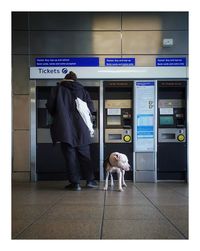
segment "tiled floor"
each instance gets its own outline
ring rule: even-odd
[[[127,182],[128,186],[124,192],[119,192],[114,189],[109,189],[106,193],[103,189],[103,183],[100,184],[98,189],[89,189],[83,188],[82,191],[67,191],[63,189],[65,181],[47,181],[49,182],[27,183],[14,183],[12,197],[12,238],[15,239],[188,239],[188,188],[186,183],[137,183]]]

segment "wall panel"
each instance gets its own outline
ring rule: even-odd
[[[12,12],[12,29],[15,30],[28,30],[28,12]]]
[[[161,45],[162,35],[160,31],[124,31],[122,35],[123,39],[122,46],[122,53],[125,54],[158,54],[159,50]]]
[[[13,125],[14,129],[29,129],[29,95],[14,95],[13,98]]]
[[[122,29],[125,30],[187,30],[188,28],[188,13],[184,12],[129,12],[127,13],[123,13],[122,16]]]
[[[174,45],[170,48],[161,48],[161,53],[164,54],[188,54],[188,31],[163,31],[162,36],[162,38],[173,38],[174,42]]]
[[[13,171],[30,171],[29,162],[29,131],[19,130],[15,130],[13,134],[14,134],[13,141]]]
[[[13,31],[12,36],[12,54],[27,54],[29,53],[28,46],[28,31],[15,31],[17,30]]]
[[[31,45],[30,52],[33,54],[93,54],[109,54],[120,53],[121,45],[120,36],[120,32],[90,32],[86,31],[78,32],[56,31],[31,31]]]
[[[29,94],[29,56],[27,55],[13,55],[12,58],[12,86],[13,94]]]
[[[85,12],[87,13],[82,12],[76,13],[78,12],[55,12],[49,13],[51,12],[45,12],[41,13],[37,12],[38,13],[30,13],[30,29],[33,30],[120,30],[121,26],[121,13],[91,12]]]
[[[123,31],[122,36],[123,37],[122,44],[122,53],[125,54],[179,54],[187,54],[188,52],[188,35],[187,31],[153,31]],[[174,42],[173,46],[169,48],[163,48],[162,45],[162,40],[165,38],[173,38]]]
[[[123,13],[122,16],[122,29],[125,30],[161,30],[161,18],[159,14],[153,13],[139,13],[141,12],[135,13]]]

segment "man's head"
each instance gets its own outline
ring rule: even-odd
[[[65,79],[72,80],[76,81],[77,80],[77,76],[74,72],[70,71],[64,78]]]

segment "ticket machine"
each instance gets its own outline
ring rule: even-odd
[[[36,133],[36,166],[37,180],[43,180],[62,179],[60,178],[67,179],[67,174],[66,172],[64,159],[61,152],[59,143],[53,146],[50,134],[50,125],[52,121],[51,115],[48,112],[46,105],[49,94],[52,87],[50,86],[38,86],[36,89],[36,122],[37,126]]]
[[[36,166],[37,180],[66,180],[67,178],[66,166],[60,147],[59,143],[53,146],[50,134],[50,126],[52,122],[52,116],[47,112],[46,106],[47,100],[51,90],[52,86],[39,86],[40,82],[36,88],[36,121],[37,125],[36,132]],[[94,85],[93,87],[85,86],[85,89],[89,92],[94,104],[95,110],[93,114],[93,123],[95,132],[94,134],[94,138],[92,138],[91,151],[92,162],[94,167],[95,174],[95,178],[99,180],[99,87]]]
[[[157,180],[185,180],[187,176],[187,111],[187,102],[186,104],[187,96],[187,81],[158,81],[158,127],[157,160]]]
[[[131,167],[133,166],[133,127],[132,104],[132,95],[133,81],[104,81],[104,142],[104,156],[107,157],[111,153],[117,151],[126,154],[129,160]],[[132,170],[126,173],[125,179],[133,179]]]

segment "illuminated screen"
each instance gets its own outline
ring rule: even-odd
[[[174,121],[173,116],[160,116],[160,125],[173,125],[174,123]]]

